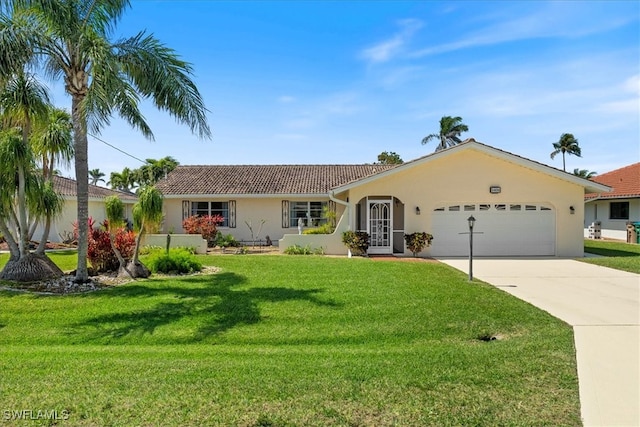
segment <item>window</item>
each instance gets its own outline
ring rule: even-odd
[[[215,215],[219,215],[224,218],[224,222],[219,226],[224,227],[229,227],[229,202],[191,202],[191,215],[196,216]]]
[[[323,211],[327,206],[327,202],[312,202],[290,201],[289,205],[290,211],[290,227],[297,227],[299,218],[303,220],[303,225],[307,227],[314,227],[320,225],[326,220],[323,216]]]
[[[475,211],[475,205],[464,205],[464,211]]]
[[[629,202],[610,202],[610,219],[620,219],[629,220]]]

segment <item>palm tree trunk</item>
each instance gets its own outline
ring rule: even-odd
[[[80,283],[88,281],[88,268],[87,263],[88,241],[88,147],[85,116],[81,112],[82,95],[73,95],[72,100],[72,111],[74,135],[75,168],[77,195],[78,246],[78,260],[75,281]]]
[[[48,214],[45,219],[45,224],[41,239],[39,244],[35,252],[35,253],[39,255],[43,255],[45,254],[46,244],[49,235],[51,224],[51,218]]]
[[[566,171],[565,157],[565,153],[563,150],[562,154],[563,162],[563,171],[567,172]]]
[[[0,221],[0,232],[4,235],[6,243],[8,244],[11,259],[18,259],[20,256],[20,249],[18,244],[13,237],[9,229],[4,221]]]

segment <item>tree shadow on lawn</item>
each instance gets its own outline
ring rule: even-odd
[[[237,326],[254,324],[263,320],[258,305],[263,302],[306,301],[316,305],[335,308],[342,305],[333,301],[320,299],[317,295],[323,291],[319,289],[304,290],[280,287],[264,287],[239,290],[233,288],[246,282],[245,277],[231,273],[219,273],[217,274],[179,279],[185,286],[157,286],[151,281],[148,286],[132,284],[124,285],[114,289],[107,294],[101,292],[99,298],[124,298],[174,296],[176,302],[160,302],[151,308],[123,313],[104,314],[89,319],[77,325],[73,335],[77,335],[79,329],[83,331],[90,329],[87,340],[119,339],[129,336],[153,335],[158,327],[169,325],[190,317],[199,325],[192,335],[168,340],[173,342],[190,343],[201,342],[209,337],[218,335]]]
[[[637,252],[621,250],[617,249],[593,248],[590,247],[585,249],[585,252],[593,254],[605,256],[610,257],[639,257],[640,259],[640,254]]]

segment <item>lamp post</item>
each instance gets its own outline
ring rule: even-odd
[[[467,220],[468,221],[469,229],[470,242],[469,259],[469,281],[473,281],[473,230],[476,219],[475,219],[472,214]]]

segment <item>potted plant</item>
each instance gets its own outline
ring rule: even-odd
[[[405,234],[404,237],[407,247],[413,254],[414,257],[423,250],[425,246],[429,247],[434,237],[430,234],[425,232],[416,232],[409,234]]]

